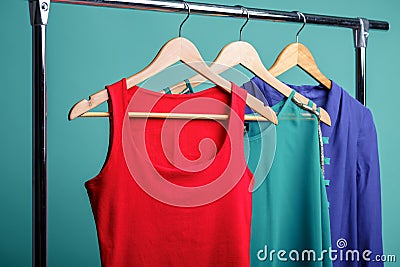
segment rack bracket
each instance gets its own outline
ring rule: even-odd
[[[31,24],[33,26],[39,26],[39,25],[43,26],[47,25],[48,21],[48,17],[50,8],[50,0],[29,0],[29,5]]]
[[[368,38],[369,34],[370,22],[368,19],[363,18],[359,18],[360,23],[358,27],[353,29],[355,49],[356,51],[356,99],[365,106],[366,104],[366,51]]]
[[[369,34],[369,26],[370,24],[368,19],[363,18],[359,18],[360,24],[360,26],[354,29],[353,30],[355,46],[356,48],[360,48],[362,47],[366,48]]]

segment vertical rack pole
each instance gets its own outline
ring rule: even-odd
[[[360,22],[360,27],[353,29],[356,54],[356,99],[365,106],[366,104],[366,50],[368,38],[369,22],[368,20],[363,18],[359,18]]]
[[[33,168],[32,173],[32,261],[32,267],[47,267],[47,96],[46,73],[46,28],[50,5],[50,0],[29,0],[29,6],[32,30],[32,113],[32,164]]]

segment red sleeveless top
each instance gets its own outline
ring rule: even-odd
[[[128,90],[124,79],[106,88],[109,94],[110,128],[110,141],[107,159],[100,173],[94,178],[85,183],[96,223],[102,267],[170,266],[195,267],[208,266],[249,266],[251,211],[251,194],[248,189],[253,175],[248,169],[244,158],[243,131],[243,122],[246,92],[232,83],[232,95],[215,87],[194,94],[182,95],[162,94],[134,86]],[[161,119],[129,118],[128,113],[135,111],[155,112],[229,114],[228,119],[218,121],[206,120]]]

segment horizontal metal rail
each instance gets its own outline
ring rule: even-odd
[[[65,3],[79,5],[85,5],[109,7],[120,8],[159,11],[164,12],[186,12],[184,3],[181,1],[135,0],[52,0],[52,2]],[[192,14],[198,14],[210,16],[241,17],[248,16],[242,12],[241,6],[234,6],[210,4],[192,2],[188,2]],[[296,22],[303,23],[303,18],[299,18],[296,12],[280,11],[252,8],[246,6],[251,19],[264,20],[282,22]],[[321,15],[303,13],[306,18],[307,24],[314,24],[348,28],[355,29],[360,27],[360,23],[359,18],[352,18]],[[385,30],[389,30],[389,23],[385,21],[369,20],[369,29]]]

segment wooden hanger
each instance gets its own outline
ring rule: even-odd
[[[214,72],[219,74],[237,65],[241,65],[253,73],[285,96],[289,97],[293,89],[280,81],[271,74],[264,66],[255,48],[247,42],[241,41],[236,41],[225,46],[220,52],[210,67]],[[320,108],[320,120],[331,127],[331,120],[329,114],[324,109]],[[194,87],[206,81],[206,79],[199,75],[197,75],[189,79],[190,84]],[[180,83],[170,87],[171,93],[180,93],[187,87],[185,82]],[[307,106],[309,99],[296,92],[293,96],[303,104]],[[240,31],[240,35],[243,28],[246,25],[247,21],[242,27]]]
[[[308,48],[304,45],[298,42],[298,37],[300,33],[304,27],[306,23],[306,19],[303,13],[298,12],[298,16],[302,15],[304,20],[303,26],[299,30],[296,35],[296,42],[290,44],[284,48],[272,66],[268,71],[275,77],[277,77],[283,73],[296,66],[300,67],[304,71],[321,84],[327,89],[331,89],[332,83],[329,79],[322,74],[317,65],[311,53]]]
[[[180,61],[182,62],[221,88],[230,93],[231,91],[231,83],[212,71],[202,58],[199,52],[193,43],[182,37],[178,37],[169,41],[162,47],[157,55],[151,63],[144,69],[138,73],[126,79],[128,89],[155,75],[170,66]],[[104,89],[90,96],[88,100],[82,100],[74,105],[71,109],[69,115],[70,120],[82,115],[95,107],[108,100],[108,93],[106,89]],[[246,104],[266,119],[276,124],[278,123],[275,112],[269,107],[265,107],[261,101],[249,94],[247,94]],[[196,114],[195,118],[207,118],[212,117],[217,114]],[[171,113],[158,113],[156,117],[161,118],[171,118]],[[179,31],[179,36],[182,34],[180,34],[183,23],[187,20],[190,14],[190,8],[188,7],[189,12],[185,20],[181,23]],[[136,113],[132,112],[128,115],[133,117]],[[94,113],[92,117],[97,116]],[[185,6],[188,6],[185,1]]]
[[[211,70],[202,59],[196,47],[188,40],[182,37],[178,37],[171,40],[165,44],[150,65],[140,72],[126,79],[128,89],[129,88],[151,77],[152,76],[177,62],[181,61],[206,78],[228,92],[231,92],[231,86],[230,82],[224,79]],[[84,99],[74,105],[71,109],[69,115],[69,119],[72,120],[80,116],[109,99],[108,93],[105,88],[89,97],[89,100]],[[249,94],[248,93],[246,101],[247,105],[255,111],[276,125],[278,121],[275,112],[269,107],[265,107],[261,101]],[[82,117],[100,117],[108,114],[103,113],[94,113],[94,114]],[[163,114],[159,113],[159,118],[172,118],[170,113]],[[200,118],[213,118],[212,114],[208,114],[209,115]],[[133,112],[129,115],[134,116],[137,114]]]

